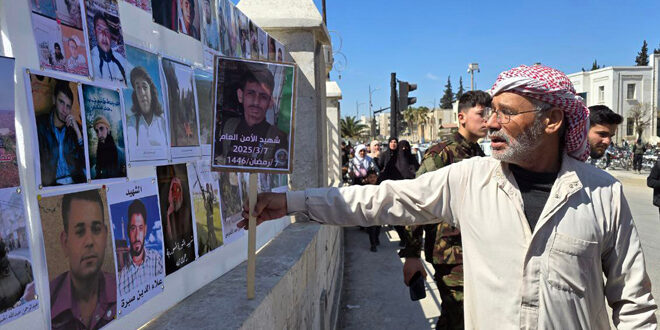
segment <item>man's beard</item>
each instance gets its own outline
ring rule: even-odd
[[[137,250],[133,248],[133,243],[131,243],[132,247],[130,250],[131,256],[135,257],[141,255],[144,249],[144,242],[141,242],[141,243],[138,249]]]
[[[602,157],[605,153],[605,151],[607,148],[608,147],[603,148],[603,150],[602,152],[594,148],[599,146],[598,143],[595,147],[591,148],[590,149],[590,157],[593,159],[598,159]]]
[[[119,166],[118,161],[118,155],[116,145],[112,136],[110,132],[106,137],[102,143],[99,139],[97,150],[97,167],[102,168],[115,168]]]
[[[520,136],[515,139],[502,130],[497,131],[489,130],[489,137],[498,137],[505,140],[507,146],[503,151],[493,150],[492,157],[507,163],[511,163],[519,165],[526,163],[534,157],[533,152],[540,144],[545,127],[542,121],[537,118],[531,126],[520,134]]]

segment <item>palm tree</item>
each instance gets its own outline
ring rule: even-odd
[[[415,124],[416,120],[415,109],[412,107],[408,107],[408,108],[404,110],[402,114],[403,118],[403,119],[407,124],[411,132],[411,135],[414,135]]]
[[[424,135],[424,124],[428,123],[429,118],[430,110],[429,108],[425,106],[421,106],[421,107],[415,109],[414,116],[415,114],[415,122],[419,125],[421,125],[421,136],[420,140],[423,139]]]
[[[356,120],[356,116],[348,116],[340,120],[341,134],[343,138],[353,139],[357,139],[364,134],[364,130],[368,127],[359,120]]]

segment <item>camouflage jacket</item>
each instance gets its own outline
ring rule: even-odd
[[[421,165],[415,176],[418,177],[425,173],[436,170],[450,164],[469,158],[476,156],[485,156],[480,146],[476,143],[470,143],[458,133],[455,133],[453,137],[447,140],[434,145],[426,151]],[[432,247],[430,244],[434,238],[432,237],[427,237],[427,243],[425,248],[426,260],[436,265],[443,264],[462,264],[462,252],[460,230],[443,222],[442,224],[425,225],[433,228],[426,228],[427,233],[436,230],[435,241]],[[406,228],[411,237],[405,249],[400,252],[400,257],[420,257],[420,253],[422,248],[422,238],[424,230],[424,226],[410,226]]]

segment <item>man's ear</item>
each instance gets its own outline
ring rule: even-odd
[[[67,234],[65,230],[63,230],[60,235],[60,241],[62,250],[67,256],[67,251],[66,247],[67,243],[67,238],[68,240]]]
[[[463,126],[464,124],[465,116],[466,114],[464,112],[460,111],[457,114],[457,118],[460,126]]]
[[[242,104],[243,102],[243,92],[241,88],[237,89],[237,94],[238,102]]]
[[[550,109],[547,118],[545,119],[546,123],[545,133],[552,134],[558,132],[562,125],[564,120],[564,112],[560,109],[556,107],[552,107],[554,108]]]

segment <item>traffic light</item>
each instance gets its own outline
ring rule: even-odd
[[[417,84],[411,83],[404,81],[399,81],[399,105],[398,109],[400,114],[411,105],[417,102],[417,98],[408,96],[409,92],[413,91],[417,89]]]

